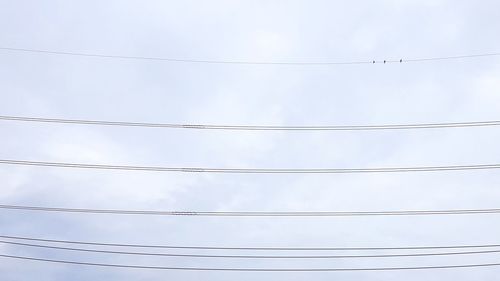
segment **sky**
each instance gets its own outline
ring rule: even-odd
[[[246,125],[368,125],[499,120],[500,107],[500,57],[409,63],[317,66],[231,65],[112,59],[25,53],[0,50],[0,115],[163,123]],[[206,1],[34,1],[0,1],[0,47],[6,47],[117,55],[217,60],[322,62],[422,58],[500,52],[500,3],[496,1]],[[500,179],[496,170],[414,173],[364,174],[217,174],[165,173],[10,166],[1,164],[0,204],[77,208],[200,211],[366,211],[468,209],[500,208]],[[495,127],[378,131],[271,132],[220,131],[47,124],[0,121],[0,159],[148,166],[246,168],[354,168],[485,164],[500,163],[499,130]],[[298,247],[377,247],[500,243],[498,215],[303,218],[179,217],[52,213],[0,210],[0,235],[118,243],[217,246]],[[459,280],[491,280],[500,274],[500,267],[410,271],[286,273],[159,271],[103,268],[0,259],[1,280],[165,280]],[[199,259],[126,256],[58,251],[0,244],[0,253],[66,260],[165,266],[318,268],[424,266],[457,264],[498,263],[500,254],[433,257],[283,261],[274,260]]]

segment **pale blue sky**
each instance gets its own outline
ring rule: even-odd
[[[500,59],[495,57],[424,63],[294,67],[286,66],[211,65],[73,57],[0,51],[0,115],[10,115],[174,123],[289,125],[325,125],[448,122],[498,120],[500,112]],[[494,1],[125,1],[0,1],[0,46],[121,55],[236,60],[316,61],[377,60],[499,52],[500,4]],[[482,171],[400,174],[308,175],[223,175],[101,171],[0,166],[0,203],[64,207],[216,211],[347,211],[498,208],[500,195],[498,171]],[[326,132],[235,132],[101,127],[0,122],[0,158],[30,160],[135,165],[272,168],[333,168],[500,163],[499,132],[496,127],[406,131]],[[253,246],[382,246],[500,243],[500,228],[496,215],[397,217],[321,218],[237,218],[131,217],[4,211],[0,211],[0,234],[61,239],[155,244]],[[500,274],[500,268],[488,268],[429,271],[341,273],[242,273],[147,271],[69,266],[0,259],[1,280],[16,280],[208,280],[491,280]],[[0,245],[0,253],[86,261],[183,266],[246,267],[359,267],[427,265],[498,262],[500,255],[369,260],[299,261],[253,261],[123,257],[59,252]]]

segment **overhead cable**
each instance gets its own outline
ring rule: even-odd
[[[26,260],[65,264],[92,266],[120,268],[137,269],[164,270],[174,270],[197,271],[234,271],[257,272],[322,272],[345,271],[385,271],[408,270],[421,270],[442,269],[465,268],[485,267],[500,266],[500,263],[469,264],[453,265],[429,266],[399,267],[383,267],[361,268],[224,268],[202,267],[182,267],[160,266],[133,265],[87,262],[39,258],[23,256],[0,254],[0,257],[6,258]]]
[[[207,173],[228,173],[251,174],[336,174],[359,173],[387,173],[410,172],[428,172],[451,171],[476,170],[500,169],[500,164],[483,164],[461,165],[431,166],[407,167],[386,167],[364,168],[212,168],[190,167],[170,167],[148,166],[112,165],[57,162],[34,161],[20,160],[0,159],[0,164],[32,166],[90,169],[113,170],[138,171],[167,172]]]
[[[405,216],[428,215],[460,215],[483,214],[496,214],[500,213],[500,209],[463,209],[441,210],[414,210],[392,211],[282,211],[278,212],[268,211],[165,211],[143,210],[96,209],[78,208],[43,207],[37,206],[11,205],[5,205],[1,204],[0,209],[31,211],[56,212],[75,213],[107,214],[120,215],[149,215],[172,216],[211,216],[234,217],[332,217],[355,216]]]
[[[228,130],[251,131],[355,131],[378,130],[399,130],[422,129],[453,128],[496,126],[500,125],[500,121],[483,121],[461,122],[426,123],[404,124],[357,125],[335,125],[313,126],[288,126],[266,125],[222,125],[200,124],[185,124],[163,123],[130,122],[122,121],[88,120],[78,119],[70,119],[50,118],[1,115],[0,120],[9,121],[37,122],[42,123],[74,124],[83,125],[94,125],[111,126],[134,127],[159,128],[187,129],[210,130]]]
[[[493,248],[500,247],[500,244],[487,244],[465,245],[441,245],[421,246],[375,247],[248,247],[208,246],[169,245],[154,245],[122,243],[113,243],[91,242],[85,241],[63,240],[38,238],[7,235],[0,235],[0,238],[7,239],[42,242],[68,244],[94,246],[119,247],[142,248],[169,249],[180,249],[203,250],[241,250],[284,251],[360,251],[383,250],[415,250],[438,249],[455,249],[478,248]]]
[[[258,61],[232,60],[200,59],[164,57],[144,56],[136,56],[118,55],[91,53],[67,51],[63,51],[23,48],[18,48],[2,46],[0,50],[6,51],[21,52],[56,55],[74,56],[100,58],[111,59],[134,60],[160,61],[184,63],[215,64],[253,65],[266,65],[299,66],[311,66],[344,65],[382,64],[396,63],[419,62],[453,60],[486,57],[500,56],[498,52],[476,54],[464,55],[417,58],[406,58],[374,60],[344,61]]]
[[[386,254],[352,255],[270,255],[217,255],[195,254],[163,253],[142,252],[120,251],[103,250],[82,248],[55,246],[16,242],[0,240],[0,243],[19,246],[34,247],[39,248],[59,250],[108,254],[131,255],[147,256],[168,257],[200,258],[222,258],[245,259],[340,259],[363,258],[384,258],[407,257],[445,256],[462,255],[485,254],[500,253],[500,249],[496,250],[466,251],[458,252],[443,252],[421,253],[399,254]]]

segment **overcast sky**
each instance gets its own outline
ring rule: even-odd
[[[222,65],[61,56],[0,51],[0,115],[148,122],[243,125],[351,125],[500,120],[500,58],[494,57],[414,63],[320,66]],[[349,61],[433,57],[496,52],[500,51],[500,3],[496,1],[159,1],[22,1],[0,1],[0,47],[24,48],[119,55],[224,60],[271,61]],[[475,209],[500,207],[500,178],[496,170],[389,174],[284,175],[194,174],[85,170],[0,165],[0,203],[55,207],[206,211],[378,211],[422,209]],[[27,123],[0,121],[0,158],[101,164],[241,168],[367,168],[371,167],[487,164],[500,162],[499,131],[496,127],[390,131],[320,132],[257,132],[108,127]],[[341,247],[476,244],[500,243],[498,215],[319,218],[232,218],[124,216],[30,212],[1,210],[0,215],[0,235],[105,242],[215,246]],[[318,273],[255,273],[154,271],[100,268],[1,259],[0,280],[11,280],[365,280],[491,280],[500,275],[500,267],[418,271]],[[234,267],[382,267],[488,263],[499,262],[500,254],[436,257],[334,260],[254,261],[122,256],[46,250],[0,244],[0,253],[7,254],[92,262],[171,266]]]

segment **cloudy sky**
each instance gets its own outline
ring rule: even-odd
[[[500,57],[412,63],[320,66],[224,65],[46,55],[1,50],[0,55],[0,115],[170,123],[248,125],[355,125],[499,120],[500,109]],[[421,58],[499,52],[500,4],[496,1],[148,1],[0,1],[0,47],[7,47],[119,55],[221,60],[322,62]],[[57,207],[200,211],[368,211],[500,208],[500,178],[495,170],[423,173],[288,175],[196,174],[137,172],[11,166],[0,165],[0,204]],[[391,131],[323,132],[255,132],[109,127],[26,123],[0,121],[0,159],[9,159],[129,165],[241,168],[367,168],[371,167],[487,164],[500,162],[499,130],[495,127]],[[234,218],[125,216],[31,212],[0,210],[0,235],[120,243],[225,246],[339,247],[480,244],[500,243],[500,228],[497,215],[318,218]],[[500,267],[418,271],[318,273],[270,273],[155,271],[101,268],[1,259],[0,274],[2,280],[195,280],[489,280],[500,274]],[[285,261],[267,260],[203,259],[126,256],[46,250],[1,244],[0,253],[65,260],[163,266],[316,268],[422,266],[499,262],[500,254],[434,257]]]

